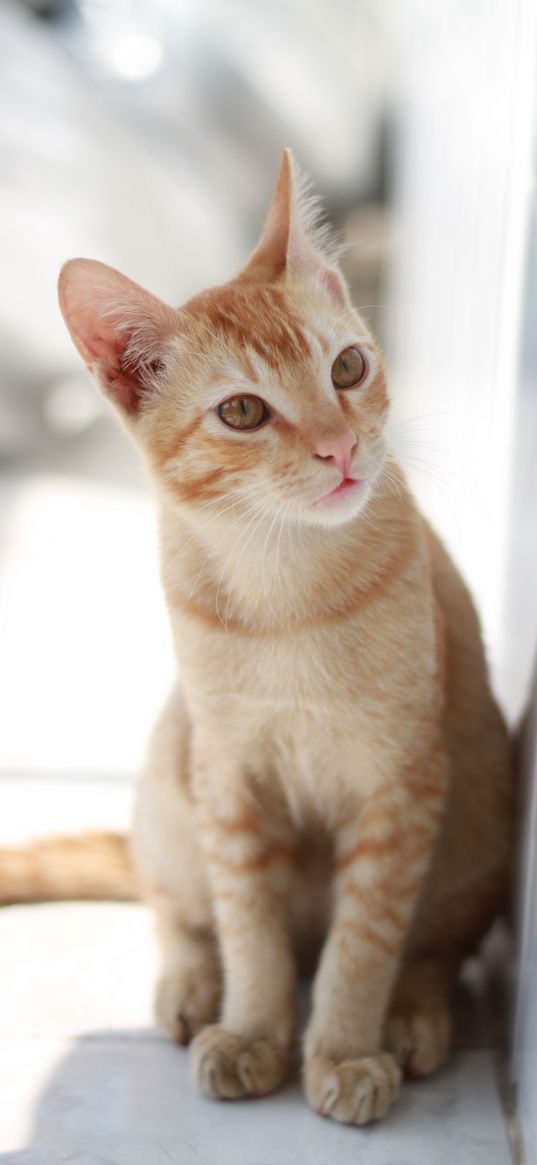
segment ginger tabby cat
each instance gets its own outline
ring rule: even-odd
[[[344,281],[286,151],[265,228],[246,266],[231,282],[200,294],[175,311],[102,263],[81,259],[66,263],[60,278],[60,303],[75,345],[146,458],[160,505],[161,570],[181,678],[154,732],[137,799],[132,847],[145,898],[157,913],[163,960],[156,1002],[158,1020],[178,1043],[192,1042],[192,1068],[201,1091],[214,1098],[260,1096],[277,1088],[285,1075],[296,1027],[296,969],[316,966],[311,1013],[303,1043],[305,1096],[317,1112],[357,1126],[383,1116],[397,1095],[402,1069],[414,1077],[430,1073],[447,1057],[450,1039],[449,993],[464,954],[474,948],[505,901],[510,847],[512,788],[507,733],[490,691],[477,617],[467,590],[443,546],[423,519],[385,442],[388,396],[381,356],[370,331],[350,302]]]

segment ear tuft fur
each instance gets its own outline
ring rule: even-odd
[[[259,241],[247,264],[238,277],[242,282],[274,282],[283,278],[315,281],[328,296],[348,305],[348,297],[344,280],[337,265],[342,249],[335,241],[328,225],[322,221],[323,210],[320,199],[312,193],[310,182],[300,170],[289,149],[285,148],[273,197]]]
[[[124,414],[134,418],[156,387],[166,368],[171,346],[169,342],[178,329],[178,313],[112,268],[92,260],[79,259],[68,262],[62,269],[59,281],[60,306],[72,338],[90,372],[97,380],[103,391]]]
[[[288,156],[292,175],[293,197],[293,212],[295,220],[319,256],[324,258],[327,264],[332,265],[337,263],[344,250],[344,244],[338,241],[332,228],[326,217],[326,213],[321,197],[313,189],[312,180],[300,166],[289,148],[283,152]]]

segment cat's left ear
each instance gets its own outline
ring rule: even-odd
[[[322,232],[317,225],[318,213],[315,201],[307,193],[290,150],[285,149],[274,194],[260,239],[246,266],[239,274],[239,280],[249,282],[274,282],[286,277],[316,282],[332,300],[347,307],[351,305],[344,278],[335,260],[327,251]]]

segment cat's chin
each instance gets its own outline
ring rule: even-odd
[[[309,524],[318,526],[329,527],[339,526],[356,518],[364,508],[370,496],[371,490],[370,484],[363,481],[356,481],[343,489],[339,488],[322,497],[302,511],[301,518]]]

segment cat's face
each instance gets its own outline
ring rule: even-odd
[[[145,417],[144,442],[156,474],[179,503],[195,506],[230,501],[249,509],[258,503],[266,507],[268,517],[277,514],[309,523],[331,525],[352,519],[365,504],[381,468],[384,454],[383,431],[387,408],[385,381],[378,350],[360,318],[319,290],[298,285],[244,284],[238,281],[196,297],[184,308],[181,331],[176,340],[176,354],[158,403]]]
[[[315,525],[337,525],[355,517],[368,501],[384,460],[383,431],[389,405],[380,354],[362,319],[351,307],[338,268],[319,250],[293,187],[293,171],[286,156],[265,230],[248,266],[234,281],[195,297],[176,313],[109,268],[82,259],[66,265],[60,286],[62,309],[78,348],[105,391],[118,406],[169,499],[192,512],[265,511],[268,519],[286,519]]]

